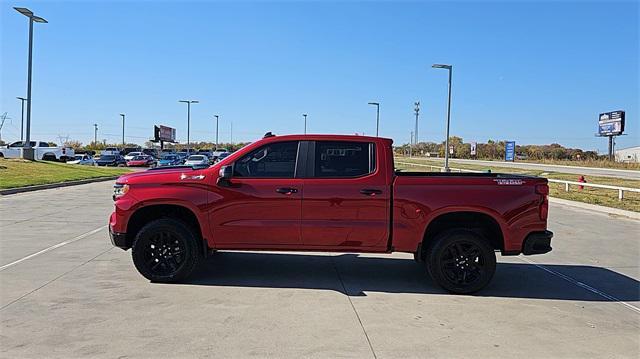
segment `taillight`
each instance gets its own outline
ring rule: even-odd
[[[543,184],[541,185],[536,185],[535,190],[536,194],[539,194],[541,197],[539,205],[539,214],[540,220],[545,220],[546,222],[548,215],[548,200],[549,188],[547,184]]]

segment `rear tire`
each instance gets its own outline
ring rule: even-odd
[[[169,283],[182,281],[187,278],[202,261],[202,251],[200,247],[198,237],[185,223],[174,219],[165,218],[152,221],[145,225],[137,234],[132,247],[132,256],[135,267],[143,276],[153,282]]]
[[[425,262],[427,271],[434,281],[449,292],[460,294],[468,294],[476,292],[482,289],[491,281],[496,269],[496,259],[494,250],[485,238],[472,231],[464,230],[450,230],[437,235],[428,248]]]

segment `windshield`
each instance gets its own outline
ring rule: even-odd
[[[174,155],[169,155],[165,156],[161,159],[166,160],[175,160],[176,158],[176,156]]]
[[[107,161],[111,161],[115,159],[115,156],[113,155],[105,155],[101,157],[100,160],[105,161],[105,160]]]
[[[136,156],[132,159],[135,160],[146,160],[147,158],[147,156]]]
[[[75,157],[74,155],[74,160],[81,160],[85,157],[81,155],[76,155]]]
[[[198,155],[193,155],[188,158],[189,161],[200,161],[204,160],[204,156]]]

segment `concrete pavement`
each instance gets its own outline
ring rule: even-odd
[[[379,255],[255,252],[221,252],[212,257],[188,283],[176,285],[151,284],[139,275],[132,266],[130,253],[110,246],[105,225],[112,206],[110,182],[85,185],[0,197],[0,358],[40,357],[129,357],[133,358],[170,357],[314,357],[393,358],[456,357],[490,358],[533,357],[638,357],[640,353],[640,259],[640,222],[551,204],[550,227],[555,233],[553,253],[528,257],[499,257],[498,270],[491,285],[476,296],[449,296],[425,277],[423,268],[407,254]]]

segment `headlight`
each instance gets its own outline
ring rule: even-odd
[[[127,184],[116,183],[114,186],[113,200],[115,200],[121,197],[127,193],[129,189],[129,185]]]

